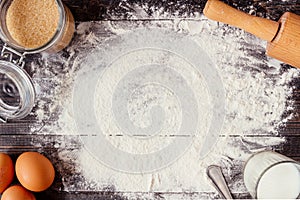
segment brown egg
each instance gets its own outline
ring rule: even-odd
[[[1,200],[36,200],[36,199],[33,194],[21,186],[17,185],[9,187],[7,190],[6,189],[2,195]]]
[[[55,174],[54,168],[51,162],[44,156],[39,153],[35,152],[25,152],[19,156],[16,162],[16,175],[18,179],[22,186],[31,191],[38,192],[43,191],[50,187],[54,180]]]
[[[14,176],[14,166],[12,161],[9,155],[2,153],[0,153],[0,193],[1,193],[10,185],[13,180]]]

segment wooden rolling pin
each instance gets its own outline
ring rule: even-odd
[[[267,50],[267,55],[268,55],[293,66],[300,68],[300,16],[289,12],[284,13],[278,22],[258,17],[252,16],[233,8],[226,4],[218,0],[208,0],[204,9],[204,15],[210,19],[225,23],[231,25],[235,26],[255,35],[260,38],[264,40],[268,41]]]

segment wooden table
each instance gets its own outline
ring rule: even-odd
[[[152,0],[134,0],[130,1],[110,0],[63,0],[71,9],[77,22],[83,21],[100,20],[114,20],[125,21],[130,19],[130,15],[134,4],[142,5],[146,3],[151,6],[163,7],[165,11],[172,13],[180,9],[179,16],[186,16],[186,18],[193,18],[192,14],[187,16],[184,13],[202,12],[206,1],[204,0],[172,0],[168,1]],[[4,124],[0,124],[0,151],[7,152],[15,159],[21,152],[28,151],[41,151],[55,157],[55,149],[52,147],[53,143],[51,136],[28,135],[29,130],[29,125],[34,121],[34,117],[28,117],[22,120],[15,121]],[[243,11],[247,12],[251,11],[253,15],[267,17],[274,20],[278,20],[281,15],[286,11],[290,11],[300,15],[300,2],[296,0],[285,1],[277,0],[270,1],[266,0],[258,1],[254,0],[250,1],[232,0],[226,0],[225,2]],[[296,79],[292,85],[296,87],[292,98],[295,102],[296,109],[293,112],[296,116],[287,122],[287,126],[280,131],[280,134],[286,137],[287,142],[276,147],[277,151],[300,162],[300,116],[297,116],[300,106],[300,79]],[[63,174],[58,174],[55,181],[55,185],[48,190],[42,193],[36,194],[37,199],[57,200],[58,199],[90,199],[124,199],[123,195],[112,188],[108,188],[104,191],[94,192],[60,192],[59,188],[62,187],[62,180]],[[155,199],[164,199],[166,196],[168,199],[177,198],[185,194],[154,193]],[[39,137],[49,137],[48,142],[40,145],[39,147],[31,145],[33,140],[39,140]],[[192,195],[200,199],[212,197],[215,194],[204,194],[192,193],[186,195]],[[247,192],[243,194],[233,194],[238,198],[251,198]],[[142,18],[134,20],[152,20],[151,17]],[[33,55],[29,59],[34,60],[37,55]],[[283,65],[283,68],[289,68],[289,65]],[[147,13],[151,15],[151,10],[146,10]],[[242,169],[234,169],[239,172]]]

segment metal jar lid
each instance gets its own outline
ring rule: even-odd
[[[14,59],[13,57],[15,54],[6,50],[13,50],[5,46],[4,47],[1,53],[1,57],[6,59],[4,60],[0,60],[0,88],[1,92],[0,99],[0,120],[5,122],[10,119],[20,119],[26,117],[31,111],[34,105],[35,101],[35,91],[34,86],[31,79],[27,73],[23,68],[24,64],[22,54],[20,59]],[[18,100],[12,104],[8,101],[9,97],[13,98],[17,97]]]

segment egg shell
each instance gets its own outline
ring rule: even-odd
[[[6,189],[2,195],[1,200],[36,200],[35,196],[30,192],[21,186],[17,185],[9,187],[7,190]]]
[[[19,156],[16,162],[16,175],[18,179],[22,186],[31,191],[38,192],[44,191],[45,190],[51,186],[54,180],[55,175],[55,171],[53,166],[49,159],[42,155],[42,154],[35,152],[25,152]]]
[[[4,153],[0,153],[0,193],[4,193],[2,192],[10,185],[13,180],[14,176],[14,167],[13,162],[9,155],[8,155]]]

